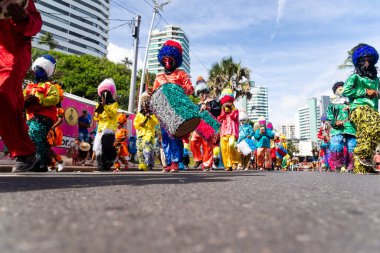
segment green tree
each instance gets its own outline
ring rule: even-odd
[[[290,157],[293,157],[295,153],[299,153],[299,151],[297,147],[295,146],[291,140],[288,140],[287,143],[287,150]]]
[[[53,50],[58,46],[58,42],[55,40],[54,39],[52,34],[48,32],[44,33],[46,34],[40,36],[39,39],[38,44],[41,44],[48,45],[49,49],[49,50]]]
[[[126,67],[128,70],[132,64],[132,61],[128,59],[130,58],[126,57],[122,60],[122,62]]]
[[[249,99],[251,96],[249,90],[250,70],[246,67],[242,67],[241,62],[235,63],[232,57],[223,58],[219,63],[214,64],[209,72],[209,79],[208,83],[218,97],[223,89],[228,87],[233,89],[236,93],[237,97],[246,95]]]

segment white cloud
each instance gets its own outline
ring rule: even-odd
[[[284,14],[285,8],[285,7],[287,0],[278,0],[278,4],[277,13],[276,21],[277,25],[279,24]]]
[[[111,61],[115,62],[116,63],[121,63],[127,56],[129,60],[133,61],[133,48],[130,48],[130,49],[122,47],[112,43],[109,43],[108,50],[107,58]],[[143,50],[140,50],[139,52],[138,63],[138,69],[142,68],[143,62],[143,60],[141,60],[143,57],[145,53]]]

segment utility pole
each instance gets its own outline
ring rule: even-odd
[[[141,94],[142,94],[144,89],[145,75],[147,60],[149,47],[151,34],[155,17],[158,12],[163,10],[163,7],[168,4],[169,4],[170,1],[164,2],[166,3],[159,4],[159,0],[153,0],[154,7],[153,12],[153,14],[149,31],[148,35],[147,44],[145,51],[145,54],[143,66],[141,79],[139,96],[138,109],[139,112],[141,109],[141,103],[140,98],[141,100]]]
[[[139,35],[141,16],[137,15],[135,19],[135,24],[132,31],[132,35],[134,38],[134,49],[133,62],[131,80],[129,96],[129,101],[128,110],[130,113],[134,113],[135,98],[136,90],[136,83],[137,69],[138,55]]]

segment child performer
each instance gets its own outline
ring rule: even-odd
[[[234,97],[232,89],[224,89],[221,94],[220,101],[222,105],[222,111],[217,120],[221,123],[220,134],[220,138],[222,157],[223,163],[226,171],[231,171],[237,169],[237,165],[240,160],[240,156],[236,148],[236,140],[238,139],[239,129],[239,112],[237,108],[233,105]]]
[[[331,102],[328,107],[327,112],[327,119],[331,125],[330,136],[331,134],[330,145],[330,165],[332,170],[339,170],[346,171],[344,170],[352,171],[354,167],[354,156],[353,152],[356,145],[356,132],[355,127],[349,118],[350,114],[348,99],[342,96],[344,83],[342,82],[338,82],[333,85],[332,89],[335,95],[335,96],[331,98]],[[346,147],[348,152],[347,157],[344,154],[344,147]]]
[[[139,170],[144,171],[151,170],[154,166],[155,152],[154,147],[155,133],[155,129],[158,124],[158,120],[154,114],[150,111],[150,107],[149,105],[150,101],[150,97],[147,92],[142,94],[141,103],[142,103],[141,110],[136,116],[134,120],[134,126],[137,131],[137,150],[139,165]]]
[[[116,160],[114,164],[115,169],[114,172],[116,172],[120,171],[122,162],[125,165],[124,170],[128,170],[128,162],[126,158],[129,154],[126,141],[128,137],[128,132],[124,127],[128,117],[125,113],[120,113],[117,118],[117,124],[118,124],[117,128],[118,128],[115,134],[116,139],[115,142],[114,146],[116,147],[117,151],[117,156]]]
[[[270,146],[270,140],[274,138],[274,134],[272,130],[268,129],[266,126],[266,120],[263,116],[259,117],[258,122],[260,126],[260,128],[256,130],[255,135],[256,142],[257,146],[257,165],[260,170],[264,169],[268,170],[272,168],[272,161],[270,151],[271,151]]]
[[[100,102],[96,105],[94,116],[94,120],[99,122],[98,123],[97,133],[94,141],[94,145],[93,149],[95,150],[98,170],[103,171],[109,171],[114,163],[117,155],[116,152],[116,148],[114,147],[115,137],[115,131],[117,130],[117,126],[118,104],[115,100],[116,96],[116,85],[112,79],[105,79],[98,87],[97,89]]]
[[[254,135],[253,127],[252,126],[249,122],[245,113],[241,113],[239,118],[240,122],[239,131],[239,137],[237,143],[239,144],[243,142],[244,141],[245,146],[241,146],[240,153],[241,151],[241,162],[239,168],[245,170],[249,170],[249,165],[252,153],[253,153],[256,148],[254,141],[251,139]],[[244,148],[248,150],[243,150]]]
[[[36,146],[36,150],[37,162],[33,169],[36,172],[47,172],[51,161],[51,155],[50,146],[47,139],[47,136],[50,130],[57,118],[57,110],[56,106],[59,101],[59,93],[56,86],[49,80],[53,75],[55,70],[56,62],[53,56],[49,55],[44,55],[36,59],[32,65],[32,70],[35,77],[35,82],[28,85],[27,86],[24,92],[25,98],[25,105],[27,116],[27,123],[29,127],[28,133],[33,142]]]
[[[320,119],[322,121],[322,125],[319,130],[317,137],[322,141],[320,148],[320,158],[322,159],[321,164],[322,162],[322,168],[323,168],[327,171],[331,170],[331,167],[329,162],[330,156],[330,133],[331,127],[329,123],[325,121],[327,121],[327,115],[323,114]]]

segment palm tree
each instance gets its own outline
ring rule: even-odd
[[[337,69],[341,69],[352,68],[354,67],[352,60],[352,56],[354,52],[358,47],[363,45],[363,43],[359,43],[359,44],[351,49],[352,50],[347,51],[347,56],[343,63],[337,67],[339,68]]]
[[[58,46],[58,42],[55,40],[54,39],[52,34],[48,32],[43,35],[39,37],[39,38],[38,44],[44,44],[49,46],[49,50],[53,50]]]
[[[132,64],[132,61],[127,57],[125,57],[122,61],[122,62],[126,67],[128,70],[129,68]]]
[[[248,99],[249,99],[251,95],[249,91],[250,70],[246,67],[242,67],[241,62],[235,63],[231,56],[227,58],[223,58],[219,63],[214,64],[209,72],[209,82],[210,87],[215,91],[215,95],[219,96],[221,92],[224,88],[231,88],[237,93],[236,97],[247,95]]]

